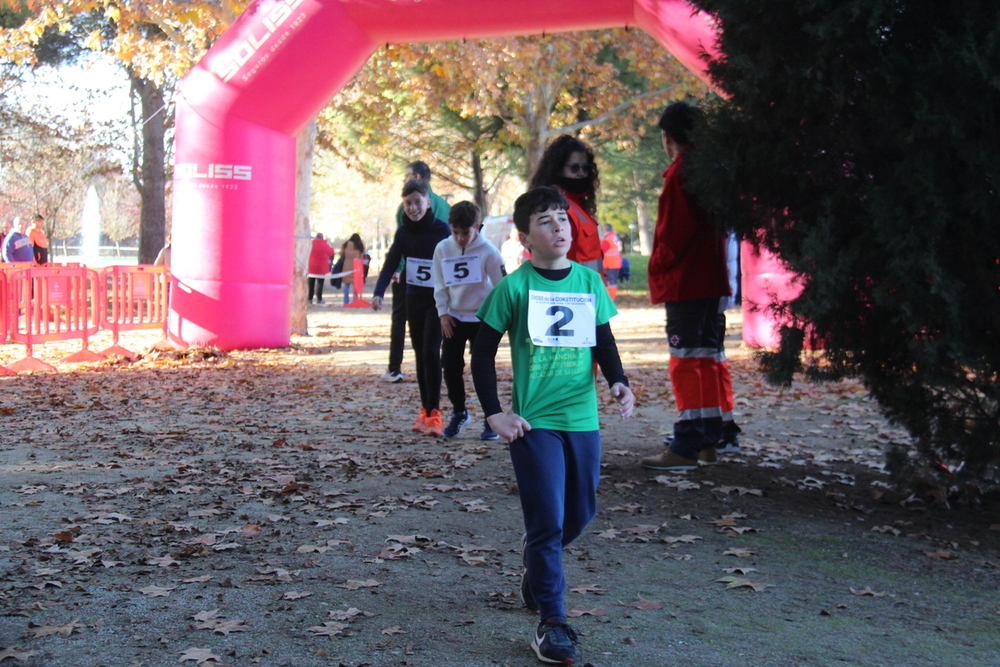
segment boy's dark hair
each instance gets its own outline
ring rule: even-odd
[[[513,217],[515,226],[519,232],[527,234],[529,230],[530,215],[542,212],[554,207],[565,210],[569,209],[569,203],[557,189],[547,186],[538,186],[519,196],[515,202]]]
[[[413,175],[425,181],[431,181],[431,171],[428,165],[422,161],[415,161],[408,164],[406,167]]]
[[[413,179],[406,182],[402,190],[402,196],[405,197],[412,193],[417,192],[426,197],[430,197],[430,191],[427,183],[423,181],[415,179]]]
[[[696,121],[700,119],[701,110],[686,102],[680,101],[668,105],[662,113],[658,122],[659,128],[683,147],[691,146],[693,142],[692,132]]]
[[[481,215],[479,207],[473,201],[462,201],[454,205],[451,209],[449,215],[449,225],[463,230],[469,229],[481,222]]]

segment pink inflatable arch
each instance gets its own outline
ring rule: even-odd
[[[684,0],[295,0],[259,0],[250,6],[183,81],[177,98],[172,270],[177,280],[169,320],[169,334],[187,343],[230,349],[286,346],[289,342],[295,193],[295,137],[383,43],[418,42],[634,26],[646,31],[696,74],[704,76],[704,53],[715,53],[715,37],[711,17],[695,12]]]

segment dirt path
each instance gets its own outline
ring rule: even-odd
[[[504,446],[476,440],[476,428],[449,442],[410,433],[417,393],[409,353],[401,385],[378,383],[386,358],[387,315],[317,308],[311,315],[312,337],[295,339],[292,349],[228,354],[149,355],[133,365],[111,362],[45,374],[0,377],[2,535],[0,539],[0,664],[68,667],[189,665],[360,666],[517,666],[537,664],[527,646],[535,619],[518,605],[520,511]],[[653,475],[637,466],[638,457],[657,451],[671,417],[661,310],[626,309],[613,323],[640,405],[636,418],[620,423],[606,405],[600,511],[589,532],[565,554],[573,622],[582,635],[581,663],[604,667],[682,663],[695,666],[906,665],[996,665],[1000,660],[1000,520],[994,511],[947,510],[891,490],[881,469],[881,448],[906,436],[884,423],[856,383],[799,384],[786,392],[761,385],[733,335],[731,353],[740,419],[745,425],[744,451],[716,466],[684,475]],[[147,350],[156,334],[134,334],[122,340],[129,349]],[[0,345],[0,364],[24,355],[20,346]],[[52,345],[36,350],[46,361],[73,350]]]

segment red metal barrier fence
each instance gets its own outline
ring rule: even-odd
[[[171,276],[167,267],[147,265],[107,267],[99,272],[78,264],[49,264],[42,266],[25,263],[0,263],[0,342],[23,343],[27,349],[26,357],[5,367],[0,365],[0,375],[29,370],[55,370],[53,366],[33,357],[33,346],[49,341],[81,339],[83,349],[60,360],[72,363],[100,360],[115,354],[133,360],[137,355],[118,345],[119,332],[142,329],[162,329],[166,332]],[[103,328],[112,331],[114,338],[113,345],[101,353],[88,350],[89,338]],[[164,338],[154,348],[178,347]]]
[[[133,360],[138,355],[118,345],[120,331],[151,329],[162,329],[166,340],[171,276],[167,266],[139,265],[135,266],[110,266],[103,269],[103,286],[105,295],[101,318],[102,327],[113,332],[113,345],[101,352],[106,356],[117,355]]]
[[[97,297],[98,291],[98,273],[85,267],[68,268],[32,267],[11,269],[8,278],[7,314],[11,341],[27,345],[27,357],[9,365],[10,370],[55,370],[52,366],[32,356],[34,344],[50,341],[82,339],[82,349],[62,360],[69,362],[95,361],[103,357],[88,349],[88,338],[99,330]]]

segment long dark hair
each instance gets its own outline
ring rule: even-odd
[[[562,172],[571,155],[576,152],[582,152],[586,154],[588,164],[590,168],[589,177],[591,185],[590,191],[582,197],[581,202],[588,213],[592,216],[596,216],[596,196],[600,186],[599,172],[595,162],[593,150],[585,143],[571,135],[563,134],[551,142],[545,151],[535,173],[531,178],[530,187],[561,185],[562,177]]]
[[[342,245],[342,252],[346,251],[347,243],[351,243],[360,254],[360,255],[364,255],[365,251],[365,247],[363,241],[358,233],[353,233],[349,239]]]

